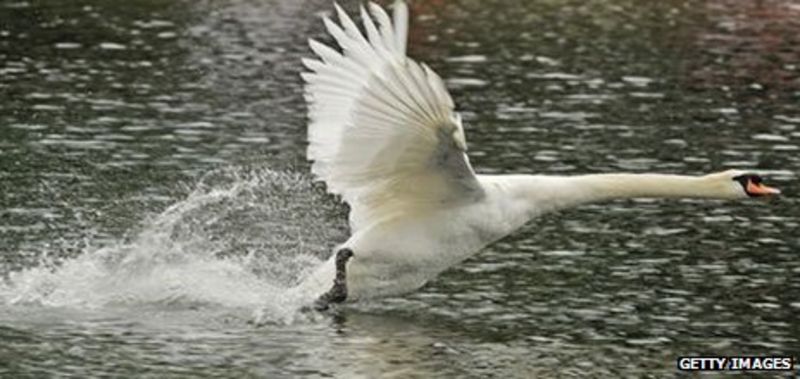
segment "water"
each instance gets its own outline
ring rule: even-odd
[[[99,375],[192,376],[489,377],[672,376],[677,356],[692,354],[800,354],[800,273],[797,184],[800,167],[800,43],[800,8],[794,2],[773,0],[745,4],[733,1],[684,2],[414,1],[410,51],[444,76],[464,116],[472,163],[479,172],[574,173],[615,171],[697,173],[733,168],[760,169],[787,195],[775,202],[667,201],[636,200],[588,206],[539,219],[408,296],[348,306],[326,316],[300,312],[286,290],[347,237],[345,208],[308,179],[304,151],[304,113],[298,59],[309,54],[304,41],[311,36],[326,40],[318,16],[331,11],[329,1],[168,2],[143,0],[115,3],[88,0],[80,2],[10,1],[0,5],[0,284],[0,376]]]

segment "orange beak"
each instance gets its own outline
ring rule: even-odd
[[[754,196],[763,196],[778,195],[782,192],[779,189],[767,186],[763,184],[759,183],[754,183],[752,180],[748,180],[746,189],[748,193]]]

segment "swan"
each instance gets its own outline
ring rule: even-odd
[[[302,62],[307,70],[302,75],[309,116],[307,156],[315,179],[325,182],[328,192],[337,195],[350,206],[348,220],[352,235],[334,253],[295,288],[307,297],[317,299],[316,309],[325,309],[329,303],[399,295],[416,290],[443,271],[473,255],[491,243],[511,233],[541,214],[590,203],[629,198],[676,198],[741,199],[779,195],[780,191],[764,184],[758,174],[736,169],[699,176],[617,173],[564,176],[534,175],[477,175],[469,162],[463,124],[442,79],[431,68],[406,56],[409,13],[406,3],[396,0],[392,17],[374,2],[360,7],[363,32],[338,4],[334,4],[339,24],[325,16],[323,24],[341,49],[337,50],[310,38],[309,45],[317,59],[304,58]]]

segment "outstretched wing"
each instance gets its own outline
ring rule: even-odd
[[[342,53],[311,39],[309,45],[320,60],[304,59],[303,63],[311,72],[302,74],[306,83],[305,94],[309,107],[308,147],[307,158],[313,161],[312,173],[327,184],[329,192],[340,195],[351,206],[350,223],[354,231],[371,222],[409,212],[420,212],[478,199],[484,194],[466,157],[466,143],[460,116],[454,112],[454,104],[440,77],[424,64],[420,65],[406,56],[405,50],[408,26],[408,9],[403,1],[394,4],[394,24],[383,9],[373,3],[369,3],[369,14],[362,6],[363,34],[346,13],[336,4],[339,26],[328,18],[324,20],[327,29],[341,48]]]

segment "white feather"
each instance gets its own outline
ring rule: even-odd
[[[396,44],[400,54],[405,55],[406,53],[406,47],[409,24],[409,12],[406,3],[402,0],[396,0],[394,4],[394,11],[393,18],[395,30]]]
[[[341,7],[335,6],[340,25],[329,19],[324,19],[325,27],[341,48],[342,53],[311,39],[310,48],[321,60],[305,59],[302,63],[313,72],[302,74],[306,83],[306,97],[309,101],[309,139],[308,158],[313,160],[312,172],[326,183],[330,192],[341,195],[351,206],[351,226],[354,231],[368,224],[407,212],[446,206],[451,203],[474,197],[480,190],[464,153],[463,130],[451,99],[439,77],[405,56],[405,44],[408,28],[408,8],[402,1],[394,6],[394,25],[381,7],[370,3],[371,14],[361,9],[366,35],[359,31],[356,25]],[[436,163],[437,156],[456,158]],[[408,185],[416,181],[424,181],[428,186]]]

